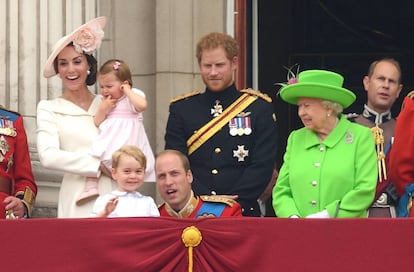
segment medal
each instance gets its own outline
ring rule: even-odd
[[[236,122],[234,118],[232,118],[229,122],[229,134],[232,136],[236,136],[237,134],[237,127]]]
[[[244,161],[244,158],[248,156],[249,154],[249,150],[245,150],[244,147],[244,145],[238,145],[237,148],[238,146],[237,150],[233,150],[233,157],[237,157],[238,158],[238,162]]]
[[[244,117],[244,126],[245,126],[244,130],[244,134],[246,135],[250,135],[252,131],[250,123],[250,118],[251,117],[248,116]]]
[[[12,121],[1,119],[0,126],[0,134],[8,136],[15,137],[17,134],[17,132],[16,132]]]
[[[237,129],[237,135],[241,136],[244,135],[244,129],[243,122],[243,118],[239,117],[236,117]]]
[[[0,138],[0,152],[4,155],[8,152],[9,148],[9,144],[8,143],[5,139],[3,135]]]
[[[217,100],[216,99],[215,104],[211,110],[211,115],[212,113],[213,117],[216,117],[222,113],[223,109],[222,105],[221,105],[219,100]]]

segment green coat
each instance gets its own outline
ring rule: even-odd
[[[366,217],[366,211],[373,200],[378,176],[377,161],[373,136],[369,128],[353,123],[341,116],[337,125],[321,144],[315,132],[304,128],[292,132],[289,137],[283,163],[275,186],[273,190],[273,206],[277,217],[289,217],[293,215],[303,217],[326,209],[331,217]]]

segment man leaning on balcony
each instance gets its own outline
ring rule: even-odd
[[[225,216],[242,216],[241,205],[234,200],[217,196],[199,196],[195,195],[192,189],[193,176],[190,168],[190,164],[188,158],[180,152],[175,150],[164,150],[157,155],[155,166],[156,178],[158,190],[165,203],[159,206],[160,216],[166,216],[184,218],[218,217]]]

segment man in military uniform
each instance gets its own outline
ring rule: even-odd
[[[14,219],[30,217],[37,191],[32,171],[26,133],[24,127],[22,115],[0,107],[0,218]]]
[[[401,83],[401,69],[399,64],[395,59],[389,58],[386,58],[372,62],[369,68],[368,73],[363,79],[363,84],[367,94],[367,102],[364,106],[362,114],[350,116],[352,120],[371,129],[375,138],[378,158],[379,176],[374,201],[369,210],[368,217],[395,217],[395,206],[397,205],[398,197],[387,173],[387,168],[386,163],[388,160],[387,156],[391,146],[394,134],[394,130],[396,121],[391,114],[391,107],[399,96],[403,86]]]
[[[205,93],[193,92],[172,100],[165,136],[166,143],[165,148],[178,150],[188,155],[194,177],[193,189],[197,195],[217,195],[236,200],[241,204],[244,216],[261,216],[257,200],[266,187],[271,177],[276,156],[276,119],[270,97],[252,89],[238,91],[234,83],[233,75],[238,63],[238,46],[236,41],[228,35],[221,33],[211,33],[201,38],[197,45],[196,54],[203,81],[206,86]]]
[[[391,150],[389,158],[389,162],[390,176],[395,186],[396,191],[400,197],[397,214],[398,217],[414,217],[414,212],[412,198],[414,195],[414,160],[413,156],[414,144],[414,127],[413,123],[414,117],[414,91],[411,91],[404,99],[402,108],[400,113],[398,116],[395,131],[395,137],[392,149]]]
[[[395,138],[389,157],[389,162],[390,176],[395,186],[395,188],[400,198],[397,209],[397,217],[414,217],[413,201],[414,191],[414,161],[413,157],[414,143],[414,124],[413,120],[414,116],[414,91],[411,91],[404,99],[400,114],[398,116],[397,123],[395,126]]]
[[[179,151],[175,150],[164,150],[157,156],[155,166],[156,177],[158,190],[165,203],[159,207],[160,215],[165,216],[184,218],[216,217],[225,216],[242,216],[241,208],[239,204],[234,200],[217,196],[198,196],[193,194],[192,187],[193,177],[190,168],[190,164],[187,157]]]

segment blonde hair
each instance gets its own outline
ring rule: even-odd
[[[332,110],[335,115],[337,116],[341,113],[343,112],[343,106],[340,104],[339,103],[328,100],[322,100],[321,102],[323,106],[327,108]]]
[[[122,82],[127,81],[132,88],[132,77],[131,72],[129,67],[124,61],[117,59],[111,59],[107,61],[99,68],[98,74],[103,75],[110,73],[113,73],[117,78],[117,79]]]
[[[135,160],[139,162],[144,169],[146,168],[146,158],[144,154],[138,147],[131,145],[124,145],[119,149],[115,151],[112,155],[112,168],[117,168],[119,164],[120,158],[123,156],[130,156],[134,158]]]

